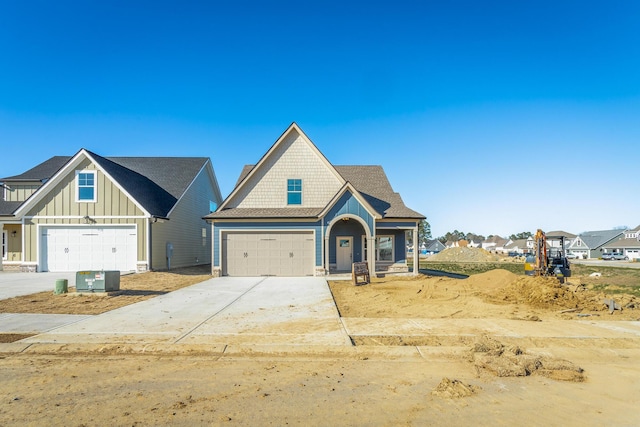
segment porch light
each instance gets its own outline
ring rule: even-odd
[[[343,216],[342,221],[346,222],[350,220],[350,218],[348,217],[344,217]]]
[[[15,230],[14,229],[11,233],[12,237],[13,237],[15,238],[17,234],[17,231]]]

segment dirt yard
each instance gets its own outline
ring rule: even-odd
[[[0,369],[4,377],[0,394],[0,425],[39,425],[84,426],[109,424],[118,426],[169,425],[302,425],[306,426],[347,425],[417,426],[422,425],[529,425],[552,426],[640,425],[637,398],[640,394],[640,338],[621,345],[575,347],[573,343],[556,341],[543,348],[524,348],[503,343],[485,335],[466,347],[421,347],[419,360],[376,351],[381,346],[364,345],[350,357],[339,357],[319,349],[311,355],[291,357],[270,355],[268,349],[262,354],[239,353],[223,356],[211,350],[186,354],[120,354],[116,351],[86,353],[0,353]],[[495,269],[463,280],[429,276],[376,278],[371,284],[354,287],[349,281],[329,283],[342,317],[457,319],[519,319],[543,327],[546,320],[576,321],[639,320],[640,308],[634,295],[597,286],[597,279],[576,276],[568,287],[559,285],[555,279],[530,278]],[[54,296],[50,293],[0,302],[0,312],[99,313],[209,278],[195,271],[189,274],[155,273],[123,277],[121,295],[109,297]],[[622,307],[611,314],[605,300],[612,298]],[[391,344],[407,345],[389,340],[385,349],[402,348]]]

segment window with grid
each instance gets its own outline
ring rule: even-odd
[[[86,172],[77,172],[77,201],[92,202],[96,201],[96,176],[94,171],[88,171]]]
[[[287,179],[287,205],[301,205],[302,201],[302,179]]]

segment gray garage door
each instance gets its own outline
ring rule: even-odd
[[[313,275],[315,250],[314,237],[312,232],[279,232],[275,233],[257,232],[224,232],[222,238],[222,275],[237,276],[298,276]]]

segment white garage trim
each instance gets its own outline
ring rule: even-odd
[[[58,225],[52,224],[38,224],[36,242],[38,258],[38,271],[54,271],[107,270],[135,271],[137,267],[138,231],[136,224],[101,224],[95,225],[73,224]]]
[[[223,275],[240,276],[314,276],[316,254],[316,234],[314,229],[244,230],[226,229],[219,232],[219,245],[220,267]]]

